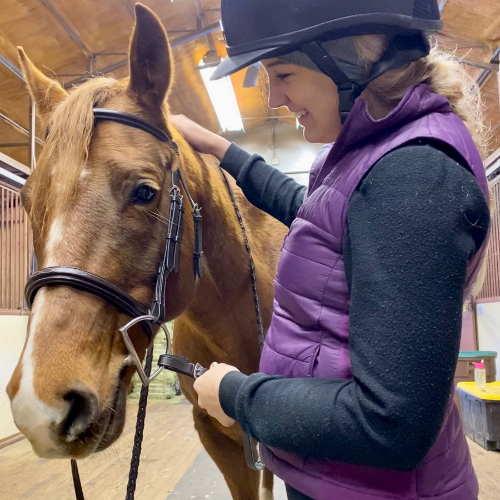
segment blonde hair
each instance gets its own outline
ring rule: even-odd
[[[413,62],[401,68],[389,71],[370,83],[363,95],[370,104],[390,110],[397,106],[406,93],[409,87],[416,84],[425,83],[436,93],[445,96],[449,101],[454,113],[460,117],[468,129],[483,159],[488,156],[488,148],[492,135],[490,126],[485,123],[483,108],[479,87],[471,76],[467,73],[457,57],[450,53],[439,50],[434,44],[429,55]],[[357,36],[354,40],[356,48],[361,59],[369,65],[379,60],[388,47],[388,38],[383,34]]]

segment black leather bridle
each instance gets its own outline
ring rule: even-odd
[[[39,289],[49,286],[67,286],[88,292],[100,297],[134,319],[119,329],[129,353],[126,362],[135,365],[142,382],[133,452],[126,500],[133,500],[140,458],[149,384],[164,368],[196,379],[207,371],[199,364],[190,363],[186,357],[169,354],[170,347],[169,334],[164,325],[165,319],[165,299],[166,283],[170,274],[178,271],[183,226],[184,206],[184,198],[180,189],[181,185],[191,206],[194,225],[194,239],[193,266],[195,281],[202,277],[202,222],[201,209],[191,196],[180,169],[178,145],[167,132],[144,121],[128,113],[109,109],[93,108],[95,122],[111,121],[138,129],[148,133],[160,141],[166,143],[175,153],[178,166],[171,168],[172,178],[170,193],[170,207],[164,256],[158,270],[153,301],[149,307],[138,301],[127,292],[104,278],[78,268],[62,266],[46,268],[32,275],[27,282],[25,290],[26,301],[30,310]],[[261,349],[264,341],[264,332],[256,281],[255,268],[242,218],[231,188],[224,172],[220,169],[228,190],[242,231],[246,249],[249,256],[252,285],[259,337]],[[144,368],[127,331],[135,325],[140,325],[148,336],[149,346],[146,357],[146,368]],[[167,352],[159,357],[158,369],[150,376],[153,352],[154,326],[165,329],[167,341]],[[260,460],[255,457],[254,446],[250,438],[245,433],[243,437],[246,462],[253,470],[261,470],[265,467]],[[84,500],[83,492],[76,461],[72,459],[71,464],[75,492],[77,500]]]
[[[162,367],[151,377],[146,376],[140,360],[128,334],[128,330],[136,324],[140,324],[151,342],[154,336],[153,326],[161,327],[165,321],[165,298],[166,282],[170,274],[178,271],[180,250],[182,238],[184,207],[184,199],[179,186],[182,186],[191,206],[194,225],[194,239],[193,268],[196,281],[202,276],[201,260],[202,256],[202,221],[201,208],[194,201],[188,189],[179,166],[172,168],[172,183],[170,191],[170,207],[164,256],[158,270],[153,301],[149,308],[132,297],[129,293],[103,278],[85,270],[71,267],[48,267],[32,275],[26,284],[25,293],[27,304],[31,308],[37,292],[43,287],[64,285],[86,291],[102,298],[134,319],[120,329],[121,334],[129,352],[129,361],[135,365],[143,384],[147,385],[162,371]],[[175,153],[178,164],[179,149],[175,141],[164,131],[128,113],[107,109],[95,108],[93,112],[95,121],[111,121],[147,132],[160,141],[168,144]],[[192,376],[200,376],[200,370],[196,370],[192,373],[186,373]],[[192,368],[186,364],[187,369]]]

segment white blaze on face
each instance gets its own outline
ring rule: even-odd
[[[35,393],[33,384],[34,374],[33,345],[36,341],[37,327],[43,315],[46,290],[42,288],[37,294],[31,316],[29,336],[22,360],[22,372],[19,389],[11,403],[12,412],[16,425],[30,441],[36,453],[45,458],[57,457],[58,453],[55,444],[50,435],[51,429],[62,421],[65,415],[66,408],[57,409],[49,407],[39,399]]]

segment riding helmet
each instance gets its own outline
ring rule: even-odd
[[[298,50],[305,52],[318,68],[335,82],[339,91],[341,117],[345,119],[355,100],[371,81],[387,71],[404,65],[412,61],[428,55],[430,48],[426,33],[438,31],[442,26],[437,0],[222,0],[221,12],[223,30],[227,46],[228,56],[218,67],[212,76],[214,80],[230,75],[261,60],[280,56]],[[352,82],[343,72],[323,47],[323,42],[340,38],[366,34],[386,34],[389,38],[389,47],[379,62],[373,65],[371,73],[365,82]]]

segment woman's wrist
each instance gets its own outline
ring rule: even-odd
[[[231,142],[224,138],[220,136],[214,134],[214,138],[210,145],[210,154],[214,156],[221,162],[228,150],[231,145]]]

